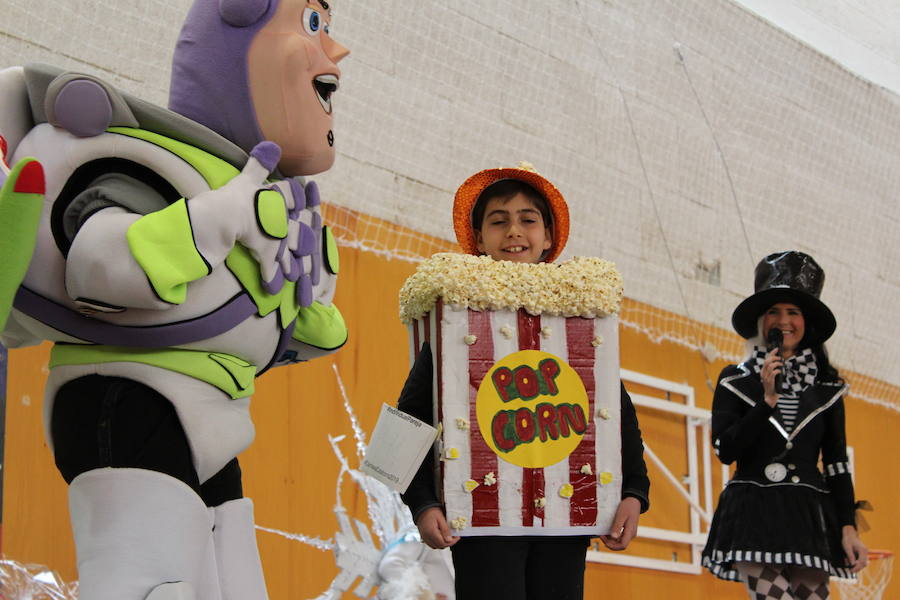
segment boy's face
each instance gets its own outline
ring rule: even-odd
[[[541,263],[541,255],[552,245],[552,236],[550,230],[546,227],[541,214],[532,201],[520,192],[510,198],[495,198],[488,201],[485,209],[481,230],[475,230],[476,246],[479,251],[490,256],[496,260],[504,260],[523,263]]]

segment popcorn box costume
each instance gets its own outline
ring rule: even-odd
[[[439,254],[424,262],[401,290],[401,319],[408,323],[413,359],[426,341],[433,352],[435,422],[442,426],[439,456],[442,481],[437,484],[446,506],[447,518],[457,535],[595,535],[607,532],[621,497],[620,382],[618,372],[617,314],[622,298],[621,278],[612,264],[597,258],[577,258],[564,264],[522,264],[469,255]]]

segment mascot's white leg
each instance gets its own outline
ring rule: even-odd
[[[69,488],[70,511],[77,554],[80,600],[199,600],[195,590],[204,588],[211,550],[212,525],[207,507],[196,493],[183,482],[164,474],[148,470],[124,468],[104,468],[85,472],[74,479]]]
[[[192,585],[186,582],[179,582],[175,583],[170,583],[162,584],[154,588],[146,598],[146,600],[196,600],[196,596]]]
[[[208,542],[205,560],[204,576],[198,591],[198,596],[199,600],[223,600],[220,587],[218,570],[214,540],[215,520],[215,509],[211,507],[207,507],[207,512],[209,521],[212,525],[213,533]],[[152,596],[146,600],[154,600]],[[167,599],[161,596],[161,600],[167,600]]]
[[[247,497],[223,503],[214,509],[215,518],[213,538],[222,600],[264,600],[268,598],[257,544],[253,513],[253,503]]]

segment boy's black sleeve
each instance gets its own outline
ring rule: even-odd
[[[432,392],[433,370],[432,356],[429,344],[425,342],[422,347],[408,376],[398,400],[398,409],[422,421],[433,425],[433,407]],[[434,452],[428,452],[423,462],[414,476],[407,490],[401,497],[405,504],[411,509],[414,522],[425,509],[441,505],[436,493],[434,479]]]
[[[622,384],[620,397],[621,407],[622,472],[623,476],[622,498],[631,497],[638,499],[641,505],[641,513],[646,512],[650,507],[649,496],[650,481],[647,474],[647,470],[643,455],[644,448],[635,409],[631,398]]]

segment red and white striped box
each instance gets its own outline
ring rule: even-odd
[[[621,496],[620,386],[618,351],[618,320],[615,314],[594,318],[533,315],[523,310],[473,310],[438,298],[431,311],[409,322],[412,359],[427,340],[433,354],[435,422],[442,425],[438,482],[445,503],[448,520],[459,535],[598,535],[608,533]]]

